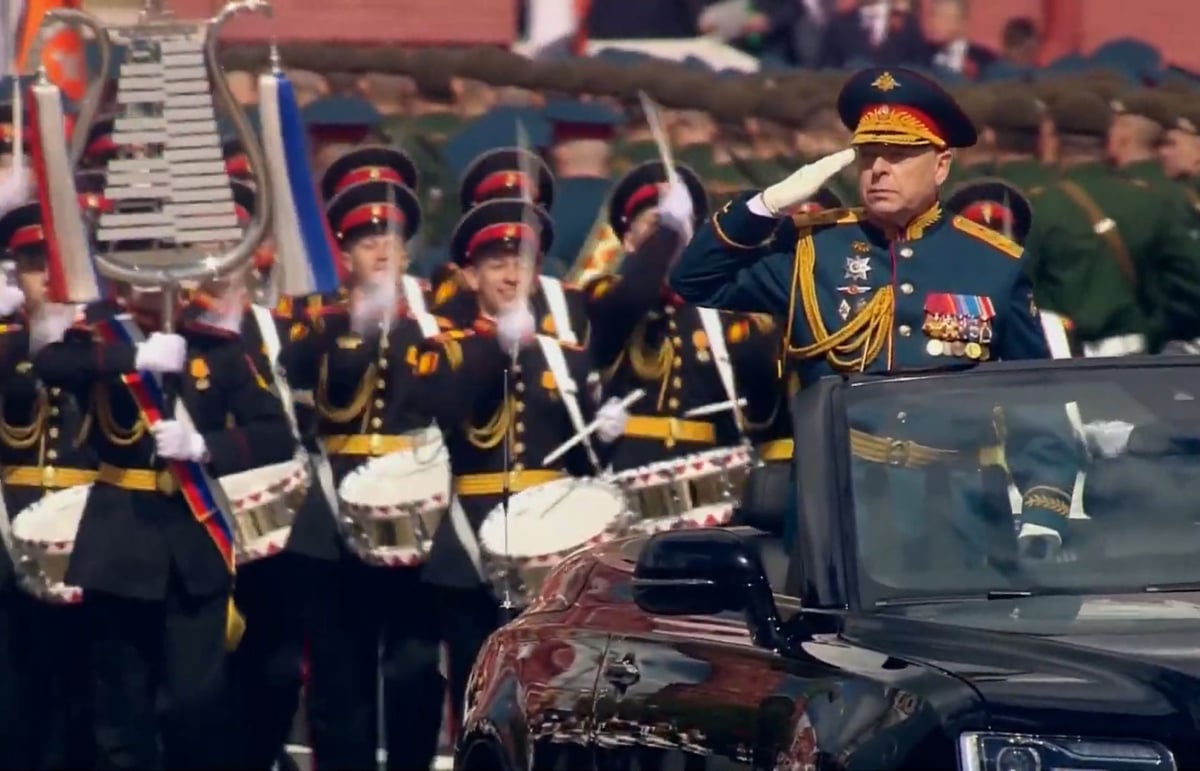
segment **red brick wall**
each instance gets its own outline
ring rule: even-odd
[[[222,40],[249,40],[265,42],[273,35],[282,42],[343,42],[373,44],[510,44],[516,39],[516,0],[272,0],[274,22],[252,15],[229,21],[222,32]],[[224,4],[219,0],[167,0],[167,5],[181,18],[202,18],[210,16]]]

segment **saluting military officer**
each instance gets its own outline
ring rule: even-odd
[[[16,285],[0,291],[8,297],[1,308],[0,370],[4,372],[0,389],[0,478],[10,518],[52,493],[94,481],[96,464],[87,442],[87,426],[74,399],[60,388],[45,389],[35,376],[32,361],[38,341],[31,340],[31,321],[46,311],[47,288],[46,235],[43,229],[40,205],[35,202],[15,208],[0,218],[0,239],[4,259],[14,260]],[[12,593],[2,601],[14,603],[20,622],[11,639],[4,639],[3,644],[16,643],[20,666],[5,688],[20,684],[22,699],[20,720],[11,718],[22,734],[4,739],[27,752],[25,763],[34,768],[84,767],[92,764],[87,657],[82,616],[78,604],[69,604],[68,598]],[[5,551],[6,589],[11,589],[12,567]],[[23,297],[23,306],[7,307]]]
[[[449,456],[457,504],[439,525],[423,575],[437,590],[441,634],[447,645],[451,708],[459,725],[467,679],[480,647],[501,620],[476,535],[490,513],[511,494],[569,475],[592,476],[607,464],[610,444],[620,436],[626,411],[613,400],[599,406],[591,362],[583,348],[546,337],[536,339],[536,321],[528,303],[529,287],[554,233],[546,211],[521,199],[497,199],[477,205],[461,219],[452,240],[452,253],[478,301],[479,317],[470,330],[453,330],[429,341],[417,364],[422,403],[428,404],[442,431]],[[584,425],[595,417],[600,425],[594,435],[548,465],[543,459],[580,430],[565,404],[574,398]],[[557,345],[562,354],[562,366],[557,366],[543,347]]]
[[[230,535],[212,516],[198,485],[169,461],[199,464],[213,478],[285,461],[294,455],[295,443],[283,407],[259,375],[236,330],[215,326],[207,308],[181,308],[179,334],[159,333],[160,293],[123,287],[124,300],[93,303],[66,336],[38,351],[34,369],[47,386],[70,392],[79,404],[91,404],[93,426],[87,438],[100,463],[88,497],[65,580],[83,589],[94,712],[94,736],[99,765],[116,768],[218,768],[231,761],[227,743],[215,738],[228,735],[225,682],[226,650],[236,646],[244,626],[231,597],[233,580]],[[140,372],[179,376],[178,398],[186,407],[194,427],[177,420],[162,420],[148,427],[135,399],[135,386],[121,378]],[[137,345],[108,341],[103,335],[124,308],[131,310],[133,322],[151,335]]]
[[[1195,327],[1200,300],[1200,242],[1193,238],[1177,209],[1168,205],[1144,183],[1113,173],[1104,161],[1112,116],[1110,106],[1096,94],[1080,88],[1062,92],[1048,104],[1057,132],[1060,179],[1028,191],[1031,204],[1038,213],[1027,243],[1031,256],[1025,263],[1039,305],[1070,320],[1077,339],[1088,355],[1108,356],[1155,352],[1168,340],[1195,337],[1187,331]]]
[[[464,174],[459,191],[460,204],[464,213],[484,202],[501,198],[524,198],[549,212],[554,202],[554,178],[545,162],[531,151],[520,148],[502,148],[483,154],[473,162]],[[552,336],[571,344],[587,345],[589,326],[586,305],[578,288],[553,276],[539,274],[531,288],[530,303],[537,321],[538,333]],[[457,273],[434,289],[433,313],[449,318],[459,328],[469,328],[478,315],[478,301],[463,280],[461,273]],[[530,169],[537,179],[526,179]]]
[[[848,80],[837,100],[842,121],[853,131],[853,146],[804,167],[783,181],[723,208],[700,230],[672,271],[671,285],[685,300],[722,309],[769,313],[792,324],[785,332],[786,365],[802,386],[826,374],[842,372],[883,372],[991,359],[1042,358],[1048,355],[1019,245],[962,217],[947,216],[938,200],[938,188],[946,180],[954,149],[975,142],[975,127],[940,85],[912,71],[895,68],[862,70]],[[1012,410],[1006,435],[1007,461],[1024,496],[1022,534],[1029,549],[1041,552],[1061,544],[1078,462],[1065,410],[1026,421],[1022,410]],[[876,464],[887,483],[884,497],[933,478],[916,458],[885,457],[877,451],[898,439],[979,452],[975,475],[950,475],[965,489],[983,486],[985,458],[999,455],[968,447],[938,416],[880,416],[853,427],[852,452],[868,466]],[[780,220],[835,172],[857,161],[862,208],[797,217],[791,229]],[[910,503],[898,502],[899,509],[879,508],[880,527],[896,534],[911,560],[927,536],[900,511]],[[1016,545],[1009,507],[987,506],[984,525],[994,537]],[[1060,450],[1052,463],[1024,451],[1033,440]],[[1002,547],[964,541],[962,551],[967,559]],[[978,416],[982,427],[991,426],[994,415]],[[852,301],[868,300],[857,312]]]
[[[379,745],[377,691],[380,676],[384,685],[384,737],[389,769],[428,768],[436,753],[443,690],[438,670],[438,641],[432,595],[416,568],[369,565],[349,550],[331,517],[301,536],[334,556],[313,597],[309,632],[310,674],[305,698],[316,763],[335,768],[373,768]],[[428,335],[401,295],[395,274],[404,269],[403,242],[419,230],[421,213],[415,194],[407,187],[366,173],[360,181],[341,188],[330,200],[326,214],[352,271],[348,301],[324,306],[309,326],[296,328],[289,367],[315,369],[313,393],[318,422],[316,431],[329,455],[335,485],[368,460],[417,445],[411,432],[427,427],[430,419],[415,394],[411,367],[419,345]]]

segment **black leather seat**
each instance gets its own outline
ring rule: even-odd
[[[742,501],[735,509],[731,521],[731,526],[740,526],[752,529],[744,535],[757,546],[770,585],[776,593],[784,593],[790,555],[790,545],[783,543],[787,517],[794,516],[791,505],[792,498],[789,488],[791,484],[790,462],[769,462],[752,469]]]

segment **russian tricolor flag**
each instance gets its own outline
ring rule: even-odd
[[[276,71],[261,75],[259,81],[262,140],[267,160],[273,207],[273,231],[276,255],[275,269],[278,273],[276,285],[281,296],[302,296],[315,293],[330,293],[339,289],[346,268],[338,257],[339,252],[309,171],[306,135],[291,83],[283,73]]]

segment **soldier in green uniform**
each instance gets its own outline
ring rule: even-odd
[[[992,134],[993,160],[993,175],[1011,183],[1021,190],[1026,191],[1045,184],[1051,175],[1039,160],[1042,126],[1045,108],[1027,89],[1013,86],[1006,86],[997,89],[986,113],[985,124]]]
[[[952,190],[978,177],[989,176],[993,173],[992,136],[987,123],[992,96],[990,90],[982,86],[969,86],[958,89],[956,99],[979,133],[979,139],[973,147],[958,149],[945,185],[946,189]]]
[[[1070,320],[1076,340],[1091,355],[1121,355],[1158,350],[1167,340],[1188,338],[1187,330],[1194,328],[1200,296],[1200,268],[1197,245],[1178,212],[1145,184],[1112,172],[1104,159],[1112,116],[1110,107],[1097,93],[1072,88],[1051,101],[1050,112],[1056,127],[1060,177],[1047,185],[1027,192],[1037,215],[1027,245],[1034,258],[1026,265],[1039,305]]]
[[[1159,149],[1159,157],[1168,176],[1179,181],[1194,210],[1200,210],[1200,101],[1192,95],[1177,95],[1171,100],[1172,123]]]
[[[854,133],[853,146],[808,166],[760,193],[728,204],[699,231],[672,270],[671,285],[686,301],[729,310],[768,313],[784,324],[786,367],[802,385],[829,374],[858,371],[884,372],[990,359],[1044,358],[1048,353],[1018,244],[964,218],[948,216],[938,201],[938,188],[946,179],[954,149],[975,143],[976,128],[949,95],[934,82],[914,72],[895,68],[861,70],[845,84],[837,102],[842,120]],[[1005,408],[1007,430],[994,440],[1007,446],[1007,463],[1024,497],[1020,539],[1014,529],[1006,494],[985,481],[994,475],[998,454],[979,446],[979,433],[933,416],[864,414],[851,429],[857,489],[870,501],[864,514],[873,520],[872,533],[862,535],[861,549],[899,558],[907,569],[926,569],[941,564],[1005,564],[1020,550],[1043,557],[1061,544],[1078,466],[1078,450],[1064,410],[1053,405],[1037,408],[1013,405]],[[790,227],[779,219],[809,197],[834,173],[857,160],[863,209],[797,217]],[[950,470],[877,451],[898,441],[916,442],[941,456],[937,449],[969,450],[970,462]],[[951,532],[927,522],[914,506],[913,490],[924,490],[918,501],[949,494],[964,519]],[[956,547],[931,560],[928,544],[946,538]],[[993,430],[995,411],[973,416],[980,431]],[[857,313],[851,301],[867,299]]]

